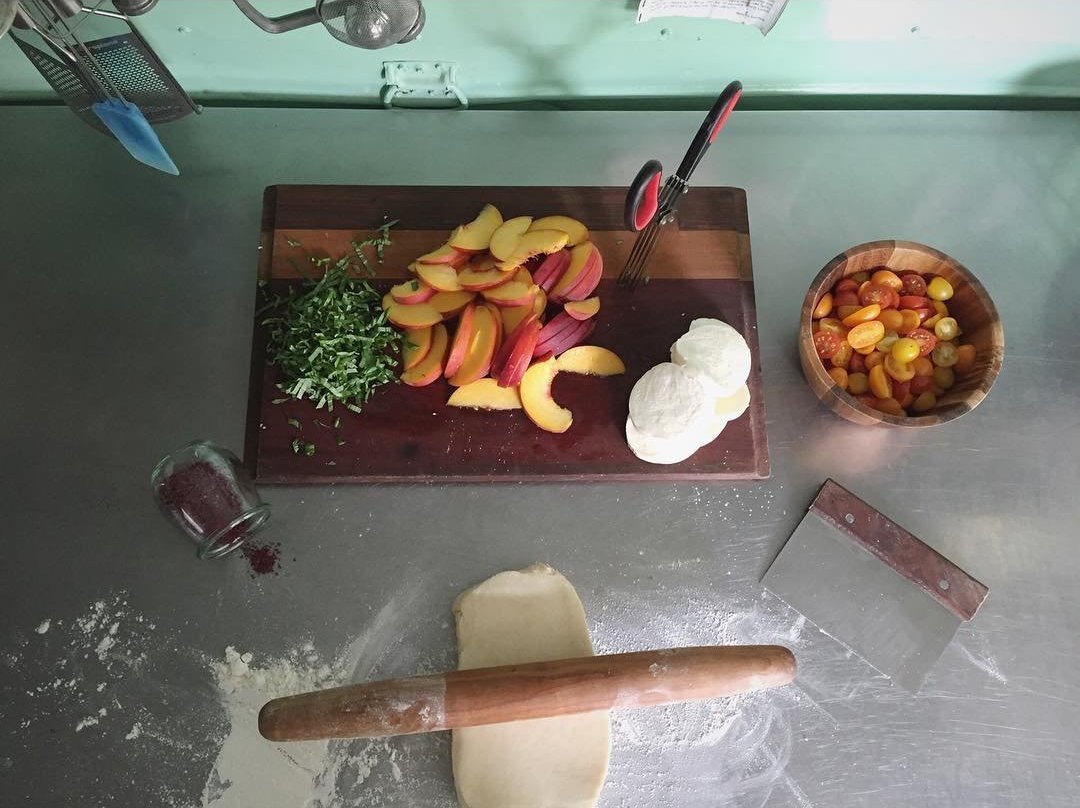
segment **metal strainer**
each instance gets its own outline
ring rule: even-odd
[[[314,7],[273,18],[267,17],[252,6],[248,0],[232,0],[244,15],[264,31],[275,34],[293,30],[319,22],[338,40],[350,45],[367,49],[377,49],[411,41],[417,37],[425,24],[426,16],[421,0],[317,0]]]

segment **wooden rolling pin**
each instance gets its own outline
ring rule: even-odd
[[[270,741],[289,741],[340,738],[369,738],[417,733],[626,707],[641,707],[722,697],[787,684],[795,677],[796,663],[791,651],[781,646],[709,646],[667,649],[492,667],[350,685],[276,699],[265,704],[259,714],[259,732]]]

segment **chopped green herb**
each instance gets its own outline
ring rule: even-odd
[[[313,456],[316,452],[316,448],[315,444],[311,442],[308,442],[303,445],[303,453],[307,456]]]
[[[273,399],[271,403],[276,405],[287,402],[292,399],[285,397],[283,398],[277,398]]]
[[[286,237],[286,242],[289,246],[294,247],[298,247],[302,245],[297,241],[289,237]]]
[[[339,438],[337,441],[337,446],[342,446],[346,445],[346,441],[342,439]]]
[[[413,291],[418,291],[420,287],[418,280],[415,279],[410,282],[410,289]]]
[[[301,425],[299,421],[295,418],[288,418],[287,421],[288,425],[293,427],[297,429],[301,429]]]
[[[302,441],[298,438],[294,438],[291,442],[291,447],[294,454],[300,454],[301,452]]]
[[[317,280],[310,277],[296,264],[297,271],[307,279],[272,302],[263,321],[269,331],[268,357],[282,370],[286,380],[277,386],[294,399],[309,398],[319,408],[332,409],[336,402],[357,413],[379,385],[397,380],[396,370],[402,339],[399,333],[389,322],[381,306],[381,295],[365,280],[355,276],[361,272],[371,275],[375,272],[364,253],[364,247],[374,247],[380,259],[384,247],[390,244],[389,229],[393,222],[380,226],[376,235],[361,242],[353,242],[353,253],[336,260],[311,257],[311,263],[318,268],[325,268],[325,274]]]

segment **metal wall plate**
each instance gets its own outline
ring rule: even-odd
[[[468,108],[468,100],[463,90],[457,86],[456,63],[439,61],[389,61],[383,63],[383,78],[385,83],[381,93],[383,105],[388,108],[394,106],[409,107]]]

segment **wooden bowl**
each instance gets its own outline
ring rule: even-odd
[[[799,353],[804,376],[819,399],[840,416],[856,424],[913,427],[935,426],[957,418],[976,407],[989,392],[1000,371],[1004,352],[1003,328],[995,306],[984,288],[970,271],[951,257],[930,247],[910,241],[882,240],[858,245],[835,257],[818,274],[807,292],[802,309],[799,336]],[[963,331],[963,340],[974,345],[977,352],[974,367],[945,394],[934,409],[918,416],[900,417],[886,414],[866,406],[838,387],[817,355],[813,345],[812,313],[819,299],[845,276],[882,267],[898,272],[912,270],[925,275],[940,275],[950,282],[955,290],[954,297],[947,302],[951,315],[957,319]]]

